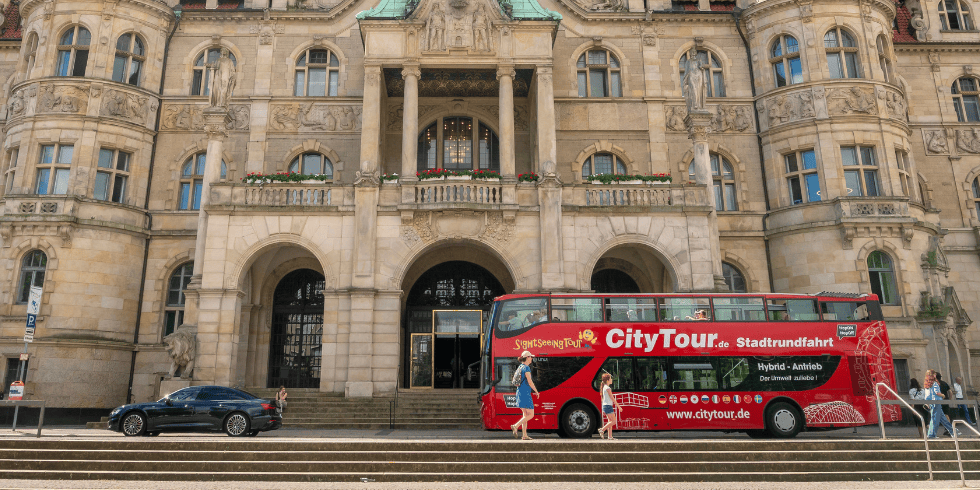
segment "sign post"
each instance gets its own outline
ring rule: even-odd
[[[26,375],[26,363],[28,358],[27,351],[29,343],[33,342],[36,325],[36,318],[39,313],[41,300],[43,290],[41,287],[31,286],[29,293],[29,297],[27,307],[27,319],[24,340],[24,347],[23,352],[20,357],[20,364],[18,370],[17,380],[11,386],[10,394],[13,395],[15,390],[15,385],[22,399],[24,392],[24,379]],[[16,427],[19,411],[19,406],[15,406],[15,411],[13,419],[12,431],[16,431]]]

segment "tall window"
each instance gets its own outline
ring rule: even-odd
[[[210,72],[207,67],[220,57],[221,47],[215,47],[207,49],[196,58],[193,69],[192,86],[191,95],[210,95],[210,89],[209,85],[210,79]],[[237,67],[237,61],[234,55],[229,52],[228,56]]]
[[[40,158],[37,167],[35,193],[40,195],[55,194],[66,194],[68,190],[73,149],[73,145],[55,145],[41,145]]]
[[[17,300],[17,304],[25,304],[29,301],[30,287],[43,287],[44,278],[47,264],[47,258],[45,253],[39,250],[33,250],[27,253],[22,261],[20,280],[20,286],[18,291]]]
[[[179,209],[184,210],[195,210],[200,209],[200,202],[203,183],[203,177],[205,169],[206,153],[193,154],[182,167],[180,186]],[[227,172],[226,165],[222,160],[220,174],[220,179],[225,179]]]
[[[7,157],[6,168],[2,176],[3,178],[3,190],[4,194],[8,194],[11,192],[18,162],[19,154],[19,148],[10,148]]]
[[[888,49],[888,42],[884,35],[879,35],[876,41],[876,46],[880,67],[885,77],[885,80],[890,82],[893,81],[893,71]]]
[[[339,62],[337,56],[329,50],[321,49],[309,49],[303,53],[297,61],[295,71],[295,81],[294,96],[337,96],[339,73]]]
[[[975,122],[980,121],[980,84],[977,79],[970,77],[962,77],[954,82],[951,89],[955,111],[959,122]]]
[[[183,323],[185,303],[186,303],[184,291],[185,291],[191,279],[193,272],[193,262],[189,262],[177,268],[171,276],[168,283],[164,317],[164,335],[169,335],[178,327]]]
[[[845,183],[847,187],[847,196],[880,196],[878,173],[878,168],[876,160],[874,147],[860,146],[862,147],[841,147],[842,162],[844,170]]]
[[[708,97],[725,97],[725,89],[723,71],[721,61],[711,51],[703,50],[697,50],[697,56],[701,59],[702,63],[706,63],[709,70],[709,75],[706,80]],[[688,54],[684,53],[679,60],[679,68],[680,80],[683,80],[687,62]]]
[[[972,191],[975,210],[977,214],[977,218],[980,219],[980,177],[978,177],[973,180],[972,185]]]
[[[724,158],[715,153],[710,153],[710,161],[716,200],[716,209],[719,211],[734,211],[738,210],[736,191],[733,168],[731,164]],[[689,167],[689,180],[694,181],[696,177],[695,172],[694,163],[693,160]]]
[[[903,195],[910,197],[913,202],[918,201],[915,194],[916,180],[913,178],[911,164],[907,153],[900,149],[896,149],[896,158]]]
[[[867,261],[872,292],[879,297],[881,304],[886,305],[896,305],[900,303],[895,280],[895,275],[891,258],[885,253],[881,251],[874,251],[869,256]]]
[[[602,49],[594,49],[582,54],[579,58],[577,63],[578,97],[622,97],[621,76],[621,67],[617,58],[609,51]]]
[[[725,281],[731,292],[739,293],[743,293],[747,292],[747,287],[745,279],[742,273],[734,266],[726,262],[722,262],[723,274]]]
[[[116,44],[115,58],[113,68],[112,79],[117,82],[126,83],[133,85],[139,85],[141,69],[145,60],[145,55],[144,42],[135,34],[131,33],[127,33],[120,36]]]
[[[623,161],[617,156],[610,153],[597,153],[587,158],[583,164],[582,169],[582,177],[586,178],[594,174],[618,174],[622,175],[627,173],[627,167]]]
[[[104,148],[100,149],[94,194],[95,199],[120,203],[124,202],[129,173],[131,154],[121,151]]]
[[[38,34],[32,32],[30,35],[26,44],[25,56],[26,62],[26,74],[29,78],[35,64],[38,45]]]
[[[454,170],[500,170],[499,153],[499,139],[493,130],[481,121],[466,117],[446,117],[438,120],[423,130],[419,137],[417,157],[417,169],[421,171],[439,168]]]
[[[58,67],[57,76],[76,76],[80,77],[85,75],[86,68],[89,51],[89,46],[91,42],[91,34],[87,29],[81,26],[74,26],[65,33],[61,38],[58,49]]]
[[[770,55],[770,62],[773,66],[775,82],[777,87],[800,83],[803,83],[802,68],[798,42],[793,36],[785,35],[781,35],[777,41],[773,44]]]
[[[938,7],[942,30],[973,30],[972,24],[967,3],[959,0],[940,0]]]
[[[791,204],[799,204],[807,202],[816,202],[821,200],[821,194],[819,178],[817,171],[817,162],[813,150],[805,150],[790,154],[784,156],[786,168],[788,188]]]
[[[845,30],[836,27],[826,33],[824,37],[824,44],[831,78],[858,78],[861,76],[858,58],[857,46],[853,36]]]
[[[313,152],[308,152],[295,157],[289,165],[288,170],[290,172],[312,175],[326,175],[328,179],[332,179],[333,175],[333,166],[331,161],[325,156],[321,154]]]

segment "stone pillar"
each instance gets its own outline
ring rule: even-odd
[[[350,307],[351,321],[350,326],[347,380],[345,384],[345,397],[371,397],[374,393],[373,373],[374,349],[373,343],[375,300],[375,292],[367,290],[356,290],[351,292],[351,303]]]
[[[514,106],[513,83],[515,72],[512,66],[500,66],[497,72],[497,77],[499,81],[499,118],[500,166],[502,178],[510,180],[516,179]]]
[[[414,180],[417,168],[418,122],[418,82],[420,75],[419,66],[406,64],[401,72],[404,80],[404,90],[402,140],[402,162],[399,181]]]
[[[376,252],[377,208],[380,184],[378,180],[380,132],[381,67],[376,66],[366,66],[363,102],[361,144],[361,157],[360,170],[356,172],[355,186],[355,221],[353,283],[354,288],[374,288],[373,276]]]
[[[722,271],[718,224],[717,217],[717,206],[713,180],[710,163],[707,135],[710,130],[714,115],[706,111],[692,111],[685,118],[685,122],[688,128],[689,137],[694,143],[694,158],[695,182],[700,185],[705,185],[706,201],[709,207],[707,238],[710,244],[711,262],[711,273],[713,277],[714,289],[718,291],[728,291]]]
[[[365,66],[364,85],[362,107],[362,123],[360,153],[360,173],[365,174],[376,173],[379,165],[381,106],[381,67],[377,65]]]
[[[556,153],[556,132],[552,69],[550,66],[537,66],[537,131],[538,165],[537,171],[545,174],[549,166],[554,169],[557,160]]]

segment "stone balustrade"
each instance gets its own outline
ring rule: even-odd
[[[662,184],[652,185],[644,184],[588,184],[573,186],[565,186],[565,204],[593,207],[652,207],[707,206],[704,186],[684,185],[670,185]]]
[[[342,187],[331,184],[317,183],[306,184],[300,183],[272,183],[261,185],[231,184],[213,184],[212,189],[212,198],[211,205],[216,206],[226,205],[267,206],[307,206],[318,207],[343,205],[344,197]]]
[[[836,204],[836,213],[839,218],[887,217],[902,218],[906,218],[910,216],[910,212],[908,198],[841,198]]]
[[[480,204],[499,205],[504,203],[503,195],[504,191],[501,181],[493,180],[438,181],[429,179],[420,181],[412,186],[412,191],[409,195],[408,204],[439,204],[443,203],[456,204]]]

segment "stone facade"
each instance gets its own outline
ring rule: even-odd
[[[980,338],[971,319],[980,317],[980,114],[973,58],[976,30],[944,29],[936,5],[872,0],[726,2],[549,0],[514,2],[490,0],[309,0],[105,1],[21,0],[10,5],[0,31],[2,210],[0,214],[0,355],[7,363],[19,354],[27,307],[20,300],[33,251],[44,252],[43,301],[29,363],[27,393],[56,407],[106,408],[156,397],[170,363],[162,338],[175,323],[193,326],[198,343],[193,382],[257,388],[269,385],[277,286],[293,271],[309,269],[323,276],[318,378],[320,390],[367,397],[405,388],[407,294],[426,270],[448,261],[465,261],[487,270],[507,292],[590,291],[598,271],[619,270],[645,292],[714,291],[743,281],[747,292],[864,293],[889,289],[893,304],[884,305],[895,357],[914,378],[930,366],[974,382]],[[470,163],[487,157],[501,179],[449,181],[415,178],[430,156],[418,147],[432,127],[432,166],[449,167],[449,126],[463,120],[487,146],[472,150]],[[228,106],[210,107],[208,66],[223,48],[236,61],[236,83]],[[703,57],[711,90],[702,113],[689,112],[681,86],[690,50]],[[672,174],[672,185],[592,183],[602,158],[612,172],[635,175]],[[283,173],[316,157],[319,176],[306,182],[268,183],[249,176]],[[882,253],[890,261],[891,277],[868,261]],[[534,172],[539,178],[528,183],[517,176]]]

